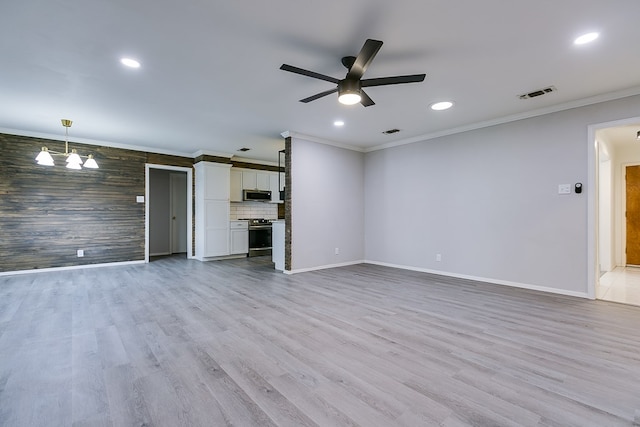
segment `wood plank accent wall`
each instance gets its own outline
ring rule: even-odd
[[[93,153],[101,169],[70,170],[63,167],[61,158],[55,158],[57,165],[53,167],[39,166],[33,161],[43,145],[58,152],[64,152],[64,142],[44,139],[4,134],[0,135],[0,272],[140,260],[144,260],[145,204],[136,202],[136,196],[145,194],[145,163],[192,167],[194,159],[115,148],[69,143],[81,154]],[[75,253],[79,249],[84,249],[84,257],[78,258]]]

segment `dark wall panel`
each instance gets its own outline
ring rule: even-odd
[[[137,151],[70,143],[81,154],[93,153],[101,169],[68,170],[62,164],[62,160],[55,158],[57,165],[53,167],[38,166],[34,160],[42,145],[59,152],[64,151],[64,142],[4,134],[0,134],[0,271],[9,271],[140,260],[144,259],[145,204],[136,202],[136,196],[145,194],[145,162],[178,166],[192,166],[193,160],[187,158],[153,154]],[[78,258],[75,254],[78,249],[84,249],[84,258]]]

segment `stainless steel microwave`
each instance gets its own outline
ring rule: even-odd
[[[243,201],[254,201],[271,202],[271,191],[261,190],[243,190]]]

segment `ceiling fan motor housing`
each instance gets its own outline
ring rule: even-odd
[[[361,90],[361,80],[346,79],[342,79],[338,84],[338,91],[340,95],[350,93],[356,94],[360,94]]]

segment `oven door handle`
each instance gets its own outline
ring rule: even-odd
[[[249,230],[257,230],[266,229],[270,229],[273,227],[270,225],[267,225],[263,226],[249,226]]]

